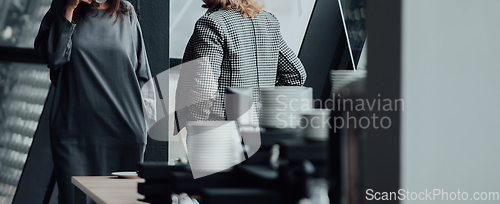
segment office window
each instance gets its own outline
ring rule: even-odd
[[[13,197],[18,183],[33,140],[49,89],[50,85],[49,72],[45,65],[20,63],[0,62],[0,203],[11,203]]]
[[[33,47],[33,41],[37,34],[39,26],[43,17],[49,8],[50,8],[51,0],[2,0],[0,3],[0,46],[14,47],[31,48]]]

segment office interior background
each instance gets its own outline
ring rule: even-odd
[[[302,61],[308,73],[306,86],[314,88],[313,98],[325,101],[330,98],[363,98],[367,100],[400,99],[404,100],[404,108],[396,111],[373,110],[356,113],[363,115],[377,114],[391,119],[390,128],[369,128],[353,131],[342,127],[334,134],[332,128],[327,143],[325,179],[329,182],[329,198],[331,203],[370,203],[365,192],[370,188],[377,192],[397,192],[400,188],[416,192],[438,189],[450,192],[469,192],[469,199],[476,192],[500,192],[498,171],[500,164],[498,160],[500,140],[498,127],[500,123],[500,95],[498,90],[500,71],[497,58],[500,53],[500,29],[498,25],[500,2],[495,0],[468,1],[464,0],[298,0],[266,0],[266,9],[274,13],[280,21],[283,37]],[[33,43],[41,20],[50,6],[51,0],[0,0],[0,203],[55,203],[57,193],[51,165],[48,125],[48,111],[51,98],[49,71],[33,50]],[[140,16],[153,76],[181,63],[183,51],[196,21],[205,11],[200,0],[131,0]],[[161,162],[169,161],[169,143],[149,139],[145,160]],[[442,203],[455,202],[438,198],[434,200],[396,200],[379,202],[404,203]],[[351,80],[343,79],[334,80],[334,72],[339,70],[353,72]],[[464,200],[459,203],[498,203],[498,199],[488,200]]]

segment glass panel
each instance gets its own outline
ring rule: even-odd
[[[182,58],[184,50],[191,35],[193,31],[195,23],[206,11],[206,9],[202,8],[203,2],[200,0],[171,0],[170,3],[170,58]]]
[[[302,45],[303,40],[313,12],[316,0],[265,0],[265,10],[270,12],[277,17],[280,23],[280,27],[282,35],[285,41],[291,48],[297,56],[298,55]]]
[[[349,46],[349,48],[353,65],[356,68],[361,57],[367,35],[366,36],[365,21],[365,0],[338,0],[340,6],[345,29]]]
[[[37,64],[16,63],[0,62],[0,203],[11,203],[17,187],[29,151],[50,86],[49,71],[45,65]]]
[[[49,8],[50,8],[51,0],[0,0],[0,46],[32,48],[34,40],[38,31],[39,26],[43,17]]]

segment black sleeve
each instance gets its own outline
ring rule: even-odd
[[[70,60],[72,47],[72,37],[76,24],[70,22],[62,15],[62,7],[59,1],[53,1],[51,7],[44,17],[41,24],[38,34],[35,40],[34,47],[37,54],[47,63],[49,68],[53,70],[58,69]]]

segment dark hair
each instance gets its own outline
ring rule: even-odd
[[[115,17],[115,23],[119,20],[117,19],[123,20],[124,16],[125,15],[129,12],[129,8],[127,8],[127,6],[123,1],[119,0],[108,0],[109,4],[109,7],[108,7],[103,15],[103,17],[107,15],[111,18]],[[78,22],[82,20],[86,20],[86,19],[89,15],[88,16],[90,8],[91,9],[90,5],[85,3],[82,3],[75,9],[73,17],[74,22]]]

